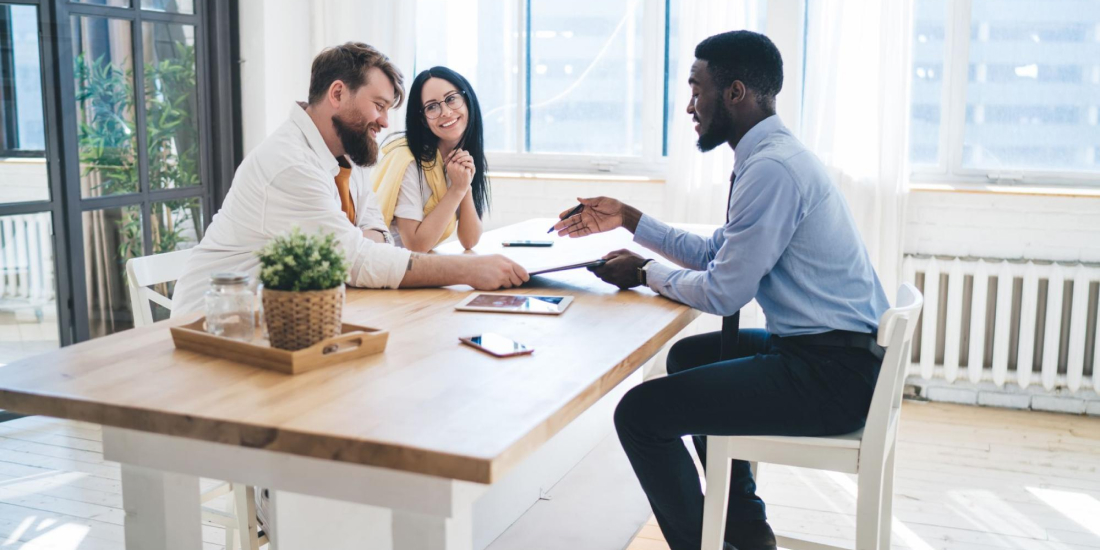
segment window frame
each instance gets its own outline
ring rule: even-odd
[[[642,76],[643,111],[642,116],[642,155],[635,156],[601,154],[545,153],[527,151],[529,94],[530,82],[528,71],[530,40],[530,0],[506,0],[515,4],[516,28],[522,29],[515,42],[519,78],[515,79],[517,103],[516,110],[517,129],[513,152],[487,151],[486,155],[492,171],[576,174],[609,174],[663,179],[667,171],[667,159],[664,155],[665,115],[668,48],[667,39],[667,16],[671,0],[642,0],[643,53]]]
[[[239,75],[234,68],[237,48],[237,0],[196,0],[192,14],[165,12],[142,8],[141,0],[130,0],[130,7],[107,6],[68,0],[38,0],[51,10],[43,23],[56,30],[56,34],[43,33],[42,42],[50,47],[49,70],[56,87],[48,98],[47,116],[57,116],[56,134],[48,139],[57,139],[56,159],[49,163],[58,170],[57,178],[60,194],[55,196],[57,202],[64,205],[63,230],[67,250],[57,255],[66,259],[64,276],[60,259],[57,266],[59,286],[67,285],[66,302],[62,307],[70,325],[63,329],[62,345],[88,340],[90,333],[83,214],[91,211],[134,206],[140,208],[142,220],[142,256],[152,255],[153,243],[150,220],[154,204],[170,200],[197,199],[202,207],[202,227],[207,228],[226,193],[240,158]],[[140,169],[138,192],[92,197],[81,197],[76,104],[71,24],[73,17],[95,17],[130,21],[135,101],[136,147]],[[144,96],[143,22],[191,25],[195,30],[196,82],[199,147],[200,185],[167,189],[150,189]]]
[[[910,171],[910,179],[912,183],[958,187],[976,187],[990,185],[1055,187],[1094,187],[1100,183],[1100,173],[1066,170],[995,170],[963,167],[963,149],[965,140],[967,95],[970,45],[970,30],[972,19],[972,0],[953,0],[948,3],[948,12],[945,19],[944,65],[938,146],[940,151],[938,164],[912,164]]]

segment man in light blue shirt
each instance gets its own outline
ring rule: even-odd
[[[619,201],[604,197],[581,200],[583,211],[556,224],[560,234],[576,237],[623,227],[635,233],[635,241],[675,262],[684,269],[671,268],[623,249],[606,255],[607,264],[593,271],[602,279],[625,289],[644,284],[662,295],[708,313],[725,316],[722,332],[685,338],[671,349],[668,360],[669,376],[644,383],[626,394],[614,415],[619,436],[672,550],[699,549],[703,498],[694,467],[679,438],[693,434],[699,456],[705,458],[705,435],[826,435],[848,433],[863,427],[883,354],[873,338],[888,303],[844,199],[819,160],[796,139],[775,114],[775,97],[782,85],[782,62],[779,52],[766,36],[742,30],[712,36],[698,45],[689,83],[693,91],[687,111],[696,120],[700,149],[706,152],[725,142],[736,152],[726,224],[706,238],[673,228]],[[776,544],[747,463],[734,460],[725,539],[728,546],[743,550],[773,550]],[[767,317],[767,330],[736,331],[736,313],[755,297]]]

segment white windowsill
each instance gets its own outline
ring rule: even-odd
[[[914,192],[987,194],[1012,195],[1074,197],[1100,198],[1100,188],[1068,186],[1006,185],[971,183],[933,183],[922,182],[910,184],[910,190]]]
[[[665,184],[665,179],[642,176],[606,174],[608,173],[553,172],[531,171],[489,171],[489,178],[530,180],[587,181],[615,182],[624,183],[642,183]]]

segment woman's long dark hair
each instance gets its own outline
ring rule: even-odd
[[[437,66],[421,72],[412,83],[409,89],[406,114],[406,136],[408,145],[414,156],[419,160],[417,167],[422,179],[424,166],[432,167],[438,150],[439,138],[431,131],[423,111],[422,94],[423,88],[428,79],[435,77],[448,81],[463,95],[467,106],[467,127],[459,146],[471,155],[476,171],[470,186],[476,211],[480,219],[490,208],[490,194],[487,162],[484,150],[483,123],[481,111],[477,97],[467,79],[456,72],[445,67]]]

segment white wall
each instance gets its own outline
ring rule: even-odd
[[[913,254],[1066,261],[1100,262],[1100,197],[1084,196],[1056,196],[953,192],[912,192],[908,200],[904,252]]]

